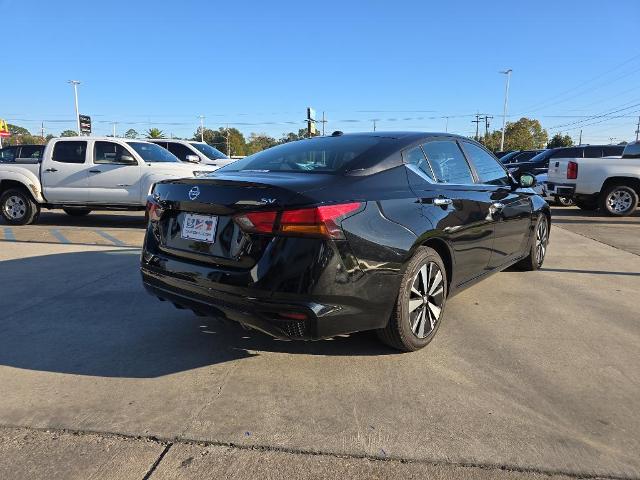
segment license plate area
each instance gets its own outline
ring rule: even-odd
[[[211,244],[215,243],[217,226],[218,226],[218,217],[213,215],[198,214],[192,213],[184,213],[181,224],[181,239],[190,240]]]

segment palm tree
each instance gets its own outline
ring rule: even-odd
[[[164,138],[164,135],[162,131],[157,128],[150,128],[147,132],[147,138],[156,139],[160,138]]]

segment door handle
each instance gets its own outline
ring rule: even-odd
[[[118,187],[128,187],[132,185],[126,184],[117,184]]]
[[[55,172],[59,171],[55,168],[49,168],[44,171],[46,172]]]
[[[499,202],[495,202],[491,204],[491,208],[496,211],[501,211],[503,210],[505,206],[503,203]]]
[[[101,173],[101,170],[89,170],[89,173]]]
[[[496,220],[502,213],[505,206],[503,203],[499,202],[495,202],[490,205],[487,220]]]
[[[449,198],[443,197],[438,197],[433,199],[433,204],[437,206],[447,206],[453,204],[453,200]]]

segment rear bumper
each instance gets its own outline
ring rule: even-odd
[[[192,310],[199,315],[224,317],[281,339],[293,339],[312,340],[360,331],[381,328],[388,322],[399,288],[400,276],[387,274],[365,274],[346,282],[342,279],[339,285],[328,285],[321,281],[310,291],[299,293],[288,291],[277,292],[243,287],[205,280],[209,278],[222,278],[214,268],[199,266],[200,274],[185,278],[184,271],[194,271],[194,265],[159,253],[142,259],[141,272],[144,285],[149,293],[178,307]],[[330,263],[324,269],[335,270],[336,265]]]
[[[575,194],[575,184],[563,184],[559,183],[547,182],[545,186],[548,196],[554,196],[573,197]]]

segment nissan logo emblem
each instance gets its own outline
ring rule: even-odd
[[[198,187],[196,185],[189,190],[188,195],[191,201],[195,200],[199,197],[200,193],[200,191]]]

